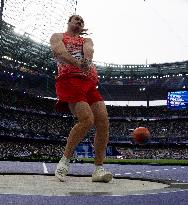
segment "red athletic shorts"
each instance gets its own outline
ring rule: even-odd
[[[58,79],[56,81],[56,92],[58,100],[56,104],[56,108],[57,110],[62,112],[67,111],[69,111],[68,107],[68,103],[72,103],[79,102],[83,101],[88,103],[90,105],[94,103],[99,101],[103,101],[103,97],[100,94],[96,87],[96,85],[92,80],[84,78],[77,76],[79,77],[74,77]]]

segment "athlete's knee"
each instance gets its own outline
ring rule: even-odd
[[[91,128],[94,124],[94,119],[93,115],[86,115],[81,119],[79,121],[82,125],[83,126],[87,128]]]

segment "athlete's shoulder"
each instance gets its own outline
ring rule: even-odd
[[[53,33],[50,39],[50,41],[53,40],[58,39],[62,39],[63,37],[63,33]]]
[[[91,38],[84,38],[84,40],[85,44],[87,42],[88,43],[92,43],[93,45],[93,42]]]

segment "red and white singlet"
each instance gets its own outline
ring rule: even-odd
[[[58,62],[57,60],[58,72],[58,73],[56,77],[57,80],[63,78],[69,77],[80,76],[90,79],[96,83],[98,83],[98,77],[95,65],[93,63],[91,70],[87,74],[83,73],[79,67],[73,65],[66,62]],[[84,38],[79,36],[70,36],[66,33],[63,33],[62,36],[63,36],[62,40],[68,52],[75,58],[79,60],[83,59],[84,56],[83,51]]]

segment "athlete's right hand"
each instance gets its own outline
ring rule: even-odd
[[[81,59],[80,68],[83,72],[83,73],[88,74],[86,73],[90,72],[91,68],[92,70],[92,65],[91,61],[89,61],[85,59],[83,59],[82,61]]]

